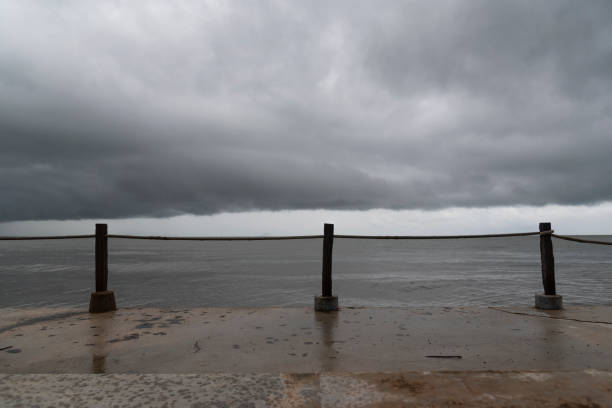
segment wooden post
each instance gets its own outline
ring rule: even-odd
[[[96,224],[95,233],[95,269],[96,291],[97,292],[107,291],[108,285],[108,252],[107,229],[107,224]]]
[[[324,224],[323,248],[322,267],[322,296],[315,296],[314,303],[315,311],[320,312],[330,312],[338,310],[338,297],[332,295],[332,256],[334,232],[334,224]]]
[[[544,288],[544,294],[535,294],[535,307],[539,309],[550,310],[558,310],[563,308],[562,296],[556,294],[554,255],[553,257],[552,235],[550,233],[546,234],[540,234],[540,248],[541,258],[542,280]],[[539,232],[552,231],[551,223],[539,223]]]
[[[540,248],[541,256],[542,278],[544,289],[544,294],[550,296],[556,295],[555,274],[555,269],[553,252],[552,239],[551,234],[540,235]],[[551,223],[539,223],[539,231],[551,231]]]
[[[322,267],[322,297],[332,297],[332,252],[333,248],[334,226],[333,224],[324,224],[323,252]]]
[[[96,224],[95,231],[95,279],[96,291],[91,294],[89,308],[89,313],[102,313],[116,310],[116,306],[114,293],[108,289],[108,231],[107,224]]]

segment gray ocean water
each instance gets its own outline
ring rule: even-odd
[[[313,295],[320,293],[322,240],[221,242],[149,241],[109,239],[109,288],[115,292],[119,307],[149,306],[167,308],[209,306],[312,306]],[[335,239],[333,258],[333,290],[343,306],[496,306],[533,305],[533,293],[542,291],[538,237],[492,239],[396,241]],[[54,241],[0,241],[0,307],[87,307],[90,292],[94,289],[94,239]],[[612,305],[612,247],[581,244],[554,239],[553,243],[556,263],[557,290],[568,304]],[[597,236],[596,239],[612,241],[612,236]]]

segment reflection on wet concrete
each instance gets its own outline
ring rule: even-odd
[[[543,341],[538,349],[538,359],[545,361],[552,358],[557,359],[563,359],[563,356],[568,352],[567,348],[571,348],[571,339],[564,333],[562,320],[550,319],[551,321],[547,324],[542,326],[539,335],[542,336]],[[547,367],[549,364],[543,364],[543,367]]]
[[[322,367],[321,367],[323,371],[334,371],[336,364],[338,351],[334,347],[335,342],[334,335],[334,331],[337,325],[338,319],[338,312],[315,312],[314,316],[316,324],[321,334],[321,351],[319,357]]]
[[[106,355],[99,355],[93,354],[92,359],[92,373],[97,374],[101,374],[105,373]]]
[[[112,318],[108,318],[105,313],[104,315],[92,315],[89,328],[90,332],[90,341],[89,343],[92,347],[92,359],[91,372],[97,374],[101,374],[106,372],[106,359],[108,355],[108,337],[109,329],[112,328]],[[109,312],[108,315],[111,315],[116,312]]]

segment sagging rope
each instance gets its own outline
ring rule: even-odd
[[[177,237],[155,236],[144,236],[128,235],[108,234],[108,238],[134,239],[151,240],[171,240],[194,241],[244,241],[267,240],[290,240],[323,238],[323,235],[314,235],[292,236],[274,236],[264,237],[266,236],[252,237]]]
[[[583,239],[555,234],[553,229],[549,231],[498,234],[464,235],[428,236],[390,236],[368,235],[354,235],[338,234],[334,235],[335,238],[346,239],[368,239],[391,240],[419,240],[442,239],[463,239],[511,237],[541,235],[549,235],[559,239],[581,243],[604,245],[612,245],[612,242]],[[170,240],[193,241],[247,241],[280,240],[319,239],[325,237],[322,235],[282,236],[271,236],[267,237],[263,236],[239,237],[180,237],[158,236],[148,236],[128,235],[110,234],[106,236],[110,238],[130,239],[153,240]],[[20,237],[0,236],[0,241],[17,240],[46,240],[95,238],[95,234],[87,234],[83,235],[45,236],[24,236]]]
[[[319,239],[324,237],[324,235],[279,236],[253,236],[203,237],[181,237],[159,236],[124,235],[120,234],[107,234],[108,238],[130,239],[153,240],[173,240],[196,241],[244,241],[267,240],[288,240],[311,239]],[[365,235],[334,235],[335,238],[358,239],[378,239],[393,240],[410,239],[415,240],[438,239],[456,239],[489,238],[513,237],[522,236],[545,235],[554,235],[554,231],[531,232],[498,234],[468,235],[427,236],[387,236]],[[49,236],[27,237],[0,237],[0,240],[35,240],[60,239],[94,238],[96,235],[67,235],[65,236]]]
[[[94,238],[96,235],[91,234],[89,235],[75,235],[53,236],[35,236],[13,237],[0,237],[0,240],[45,240],[68,239],[75,239],[90,238]]]
[[[550,235],[552,236],[559,239],[576,242],[603,245],[612,245],[612,242],[611,242],[592,240],[583,239],[560,235],[554,234],[554,233]]]
[[[494,234],[470,235],[456,235],[434,236],[387,236],[365,235],[334,235],[335,238],[360,239],[375,239],[398,240],[407,239],[416,240],[439,239],[462,239],[485,238],[517,237],[518,236],[551,235],[555,231],[543,231],[541,232],[530,232],[516,233]]]

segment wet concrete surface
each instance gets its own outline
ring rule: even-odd
[[[379,308],[343,309],[338,312],[318,313],[306,308],[215,308],[179,310],[127,309],[101,314],[71,314],[67,311],[26,312],[21,318],[9,313],[0,322],[0,349],[10,347],[0,351],[0,373],[243,373],[390,372],[429,370],[555,370],[612,369],[612,307],[574,307],[566,310],[543,312],[532,309],[452,308]]]

